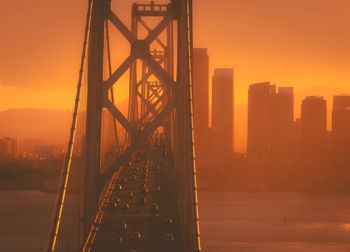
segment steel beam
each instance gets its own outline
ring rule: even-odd
[[[85,180],[84,203],[84,221],[83,236],[87,237],[97,212],[99,196],[99,187],[100,165],[101,159],[100,155],[101,143],[102,100],[102,91],[101,84],[103,80],[103,58],[104,36],[104,25],[105,17],[108,5],[106,0],[93,1],[90,33],[88,53],[88,79],[87,108],[86,131],[86,141]]]

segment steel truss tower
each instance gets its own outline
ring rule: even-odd
[[[116,173],[120,167],[128,163],[135,153],[142,153],[158,167],[170,186],[179,220],[182,245],[181,250],[185,252],[194,251],[200,251],[200,238],[195,160],[194,141],[192,78],[192,0],[172,0],[165,4],[133,4],[131,30],[126,26],[111,8],[111,0],[93,0],[92,4],[90,29],[88,45],[88,75],[87,98],[85,180],[83,237],[88,238],[99,210],[99,203],[103,189]],[[107,110],[126,131],[128,135],[128,143],[126,147],[109,167],[101,173],[102,110]],[[112,24],[130,44],[130,54],[117,68],[113,70],[109,78],[104,80],[104,46],[106,42],[105,25],[107,21]],[[125,116],[110,98],[110,90],[128,70],[130,70],[129,97],[129,115]],[[157,24],[153,27],[149,26],[144,19],[155,18]],[[162,153],[157,150],[157,143],[161,139],[165,146]],[[145,37],[140,36],[140,27],[147,33]]]

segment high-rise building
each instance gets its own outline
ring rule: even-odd
[[[277,92],[275,85],[271,85],[268,81],[260,83],[254,84],[249,87],[248,102],[248,138],[247,153],[249,159],[262,162],[269,160],[279,161],[289,159],[291,158],[292,146],[293,123],[294,117],[294,99],[293,88],[287,87],[280,87]]]
[[[17,140],[12,138],[3,138],[1,139],[0,140],[0,160],[9,159],[16,159],[18,156],[18,147]]]
[[[302,156],[304,160],[315,161],[322,161],[325,156],[327,137],[327,115],[326,100],[322,97],[310,96],[305,98],[302,102],[301,111],[301,150]]]
[[[276,87],[272,85],[268,82],[263,82],[250,85],[248,93],[248,123],[247,154],[249,159],[261,161],[266,160],[269,154],[270,130],[270,110],[271,94],[274,94]]]
[[[294,110],[294,95],[293,88],[289,87],[279,87],[277,93],[272,94],[271,98],[270,111],[270,142],[270,159],[276,161],[285,161],[287,162],[291,160],[293,152],[293,132]]]
[[[350,95],[337,95],[339,96],[334,96],[333,101],[332,122],[333,150],[335,154],[337,159],[341,159],[343,161],[346,159],[350,159]]]
[[[222,159],[227,161],[231,161],[233,153],[233,135],[234,131],[233,127],[234,123],[234,76],[233,69],[224,68],[214,69],[214,75],[212,81],[212,126],[213,130],[217,133],[215,138],[217,142],[213,148],[217,148],[216,151],[220,154],[218,158],[222,158]]]
[[[195,130],[196,152],[196,156],[199,161],[203,161],[207,157],[209,144],[208,137],[209,111],[209,57],[206,48],[194,48],[193,53],[193,88],[194,92],[193,96],[194,102],[194,122]]]

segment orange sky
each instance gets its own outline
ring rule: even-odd
[[[270,81],[280,86],[294,86],[297,95],[296,108],[300,106],[300,99],[306,95],[325,95],[329,100],[332,95],[350,91],[350,79],[348,75],[350,67],[350,1],[343,0],[194,0],[194,24],[195,46],[209,48],[211,71],[216,67],[233,67],[235,71],[235,96],[237,108],[236,127],[237,146],[240,150],[244,148],[245,140],[245,121],[240,104],[246,104],[248,85],[255,82]],[[1,1],[0,16],[0,110],[16,107],[38,107],[71,109],[72,105],[80,58],[86,6],[87,0],[33,0],[29,1],[12,0],[10,1]],[[122,6],[131,0],[115,1],[115,6],[123,19],[129,21],[128,10]]]

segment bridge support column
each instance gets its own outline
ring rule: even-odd
[[[83,224],[83,235],[86,239],[97,212],[99,195],[100,168],[101,156],[100,158],[101,142],[102,101],[103,62],[104,48],[104,22],[110,0],[94,0],[92,8],[91,27],[90,32],[88,54],[88,81],[86,131],[85,170],[85,180]]]

